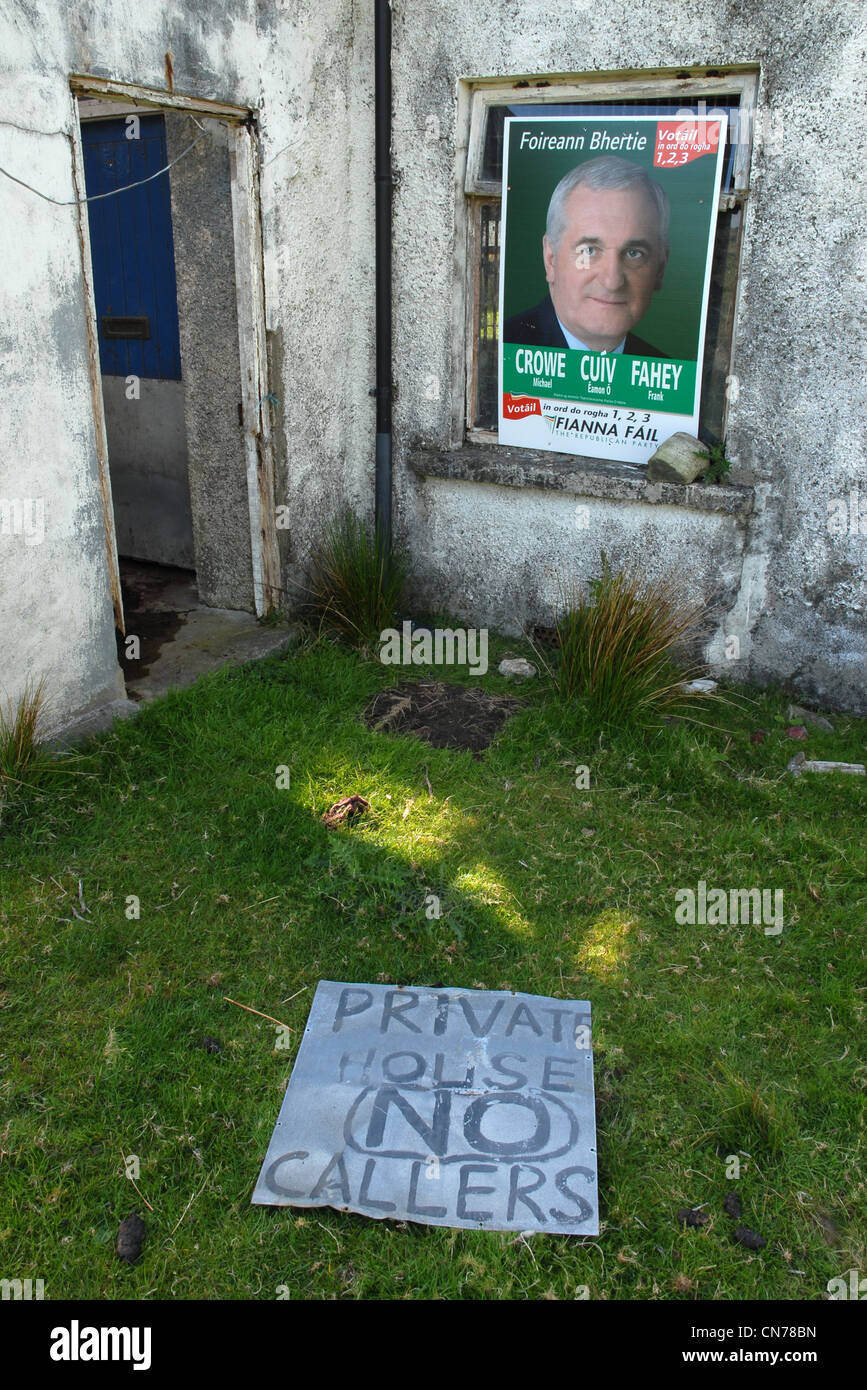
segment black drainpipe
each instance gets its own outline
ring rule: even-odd
[[[388,550],[391,542],[392,415],[392,197],[393,177],[391,159],[392,126],[391,61],[391,0],[375,0],[375,137],[376,385],[372,393],[376,399],[375,524]]]

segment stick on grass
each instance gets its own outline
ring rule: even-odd
[[[223,995],[225,1001],[272,1022],[281,1027],[286,1028],[291,1032],[295,1031],[281,1021],[256,1009],[229,998]]]

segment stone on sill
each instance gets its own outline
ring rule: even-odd
[[[660,446],[648,462],[647,477],[649,482],[673,482],[687,485],[692,483],[707,469],[710,453],[702,442],[685,432],[681,431],[674,434]]]

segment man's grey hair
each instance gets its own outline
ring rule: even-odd
[[[658,182],[649,176],[643,167],[619,156],[607,155],[592,159],[570,170],[559,182],[552,195],[547,213],[546,234],[553,248],[557,248],[566,226],[565,201],[578,186],[586,186],[594,190],[616,191],[630,189],[642,191],[650,198],[658,214],[660,240],[662,252],[667,255],[669,248],[670,203],[666,192]]]

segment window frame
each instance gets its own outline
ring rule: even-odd
[[[712,75],[683,75],[683,69],[665,74],[604,75],[562,78],[533,77],[469,82],[464,85],[465,106],[466,156],[463,169],[459,171],[460,207],[465,223],[463,231],[466,259],[460,293],[464,303],[464,354],[457,354],[453,399],[460,404],[460,422],[455,411],[453,443],[500,445],[498,432],[473,425],[477,390],[477,325],[480,285],[481,206],[502,198],[502,182],[482,177],[488,108],[525,101],[528,105],[559,104],[569,101],[586,103],[609,100],[653,100],[683,97],[683,106],[692,105],[703,98],[710,109],[718,96],[738,94],[741,120],[746,119],[747,138],[736,142],[732,191],[720,194],[719,210],[746,209],[750,189],[749,180],[760,73],[757,66],[713,69]],[[731,371],[743,268],[744,237],[742,224],[739,243],[732,336],[728,364]],[[728,425],[729,401],[727,397],[723,417],[723,436]]]

